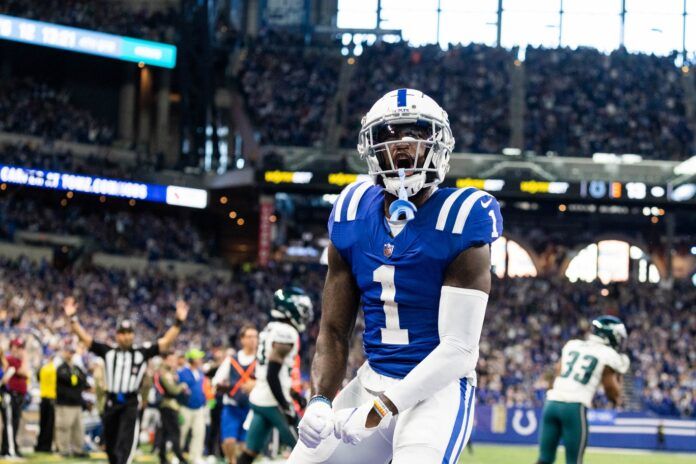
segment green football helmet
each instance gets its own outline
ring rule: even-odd
[[[305,330],[306,326],[313,318],[313,306],[310,298],[303,290],[297,287],[289,287],[289,288],[277,290],[274,294],[273,303],[270,313],[271,318],[278,321],[287,321],[301,332]]]
[[[597,318],[592,321],[592,334],[602,339],[613,348],[618,351],[622,351],[625,345],[627,338],[627,330],[625,324],[618,318],[613,316],[605,315]]]

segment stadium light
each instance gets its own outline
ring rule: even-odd
[[[624,154],[622,155],[621,156],[621,162],[624,164],[636,164],[642,162],[643,159],[641,155],[635,154]]]
[[[603,164],[616,164],[620,163],[619,158],[616,154],[612,153],[597,152],[592,155],[592,159],[594,163]]]
[[[641,155],[631,153],[619,155],[612,153],[597,152],[592,155],[593,162],[600,164],[636,164],[644,161]]]
[[[521,149],[512,147],[505,147],[507,148],[503,148],[502,153],[503,155],[510,156],[520,156],[521,154]]]
[[[687,175],[687,176],[696,174],[696,156],[692,156],[692,157],[681,163],[677,165],[674,169],[674,174],[677,175]]]

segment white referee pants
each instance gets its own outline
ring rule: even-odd
[[[193,464],[198,464],[202,461],[203,455],[205,436],[207,407],[204,406],[197,409],[192,409],[185,407],[180,407],[180,413],[183,419],[181,429],[181,447],[184,448],[189,431],[191,432],[191,439],[189,443],[189,462]]]

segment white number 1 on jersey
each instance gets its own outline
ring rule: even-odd
[[[409,344],[408,331],[399,327],[398,305],[395,301],[396,291],[394,279],[395,277],[395,270],[394,266],[388,265],[382,265],[373,272],[373,281],[381,284],[382,289],[380,298],[383,303],[383,308],[385,313],[386,327],[381,329],[382,339],[382,343],[386,344],[403,345]]]

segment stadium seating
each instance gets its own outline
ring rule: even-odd
[[[322,47],[306,47],[294,35],[273,33],[260,38],[249,46],[239,74],[240,87],[246,98],[246,106],[260,136],[261,143],[270,145],[315,146],[322,142],[327,126],[326,111],[336,91],[341,58],[337,49]]]
[[[651,158],[675,160],[690,156],[693,146],[693,134],[688,124],[679,69],[674,64],[675,56],[662,57],[628,53],[624,50],[618,50],[606,55],[590,48],[568,49],[537,49],[529,47],[526,54],[525,69],[527,79],[526,94],[527,110],[525,120],[526,147],[540,154],[550,151],[569,156],[587,156],[597,152],[622,153],[637,153]]]
[[[560,278],[499,279],[494,282],[482,339],[477,399],[483,405],[540,406],[564,342],[571,338],[584,336],[591,318],[610,311],[624,318],[630,331],[628,347],[638,399],[646,409],[668,416],[696,417],[696,366],[693,350],[696,339],[696,314],[683,310],[696,304],[696,289],[686,282],[671,290],[644,284],[614,284],[610,298],[600,297],[600,283],[572,283]],[[246,320],[262,324],[274,289],[292,283],[302,283],[318,306],[325,270],[317,265],[275,264],[263,271],[247,267],[238,269],[232,282],[194,278],[177,279],[151,271],[140,275],[105,269],[89,268],[58,271],[46,264],[0,260],[0,306],[16,313],[26,305],[27,315],[45,330],[58,332],[65,329],[57,320],[61,295],[78,292],[90,314],[87,324],[98,333],[105,333],[122,314],[132,314],[144,323],[143,339],[160,329],[177,293],[184,295],[194,308],[195,321],[188,327],[187,342],[206,347],[233,334]],[[316,319],[303,336],[303,358],[305,367],[311,358],[318,325]],[[363,362],[360,338],[355,338],[349,361],[349,376]],[[606,406],[606,397],[598,394],[595,405]],[[360,332],[361,320],[355,332]]]
[[[94,153],[78,156],[69,150],[56,147],[54,143],[38,143],[0,143],[0,164],[4,164],[29,168],[84,174],[123,179],[131,179],[153,171],[154,167],[146,162],[139,160],[137,172],[132,169],[134,163],[126,163],[116,159],[112,160],[107,156]]]
[[[114,210],[110,208],[102,209],[70,203],[64,198],[65,205],[59,204],[57,199],[55,206],[35,200],[10,196],[0,198],[0,238],[11,241],[17,231],[41,232],[64,235],[72,235],[84,237],[96,245],[96,250],[114,254],[145,257],[151,260],[165,259],[194,262],[206,262],[214,249],[214,242],[196,227],[193,220],[183,214],[165,214],[158,212]]]
[[[455,151],[482,153],[498,153],[509,144],[509,80],[506,67],[512,62],[512,53],[506,50],[482,45],[454,46],[444,52],[436,45],[415,48],[403,43],[392,44],[381,43],[367,47],[362,55],[358,57],[348,102],[348,118],[343,131],[343,147],[355,147],[361,118],[378,98],[393,89],[407,87],[421,90],[435,99],[448,111],[452,128],[456,141]]]
[[[571,283],[564,278],[507,279],[494,282],[488,314],[496,317],[488,317],[482,338],[479,393],[479,401],[488,404],[504,403],[511,406],[540,406],[543,402],[543,394],[549,386],[549,376],[559,358],[562,346],[569,338],[580,337],[587,331],[591,318],[606,313],[614,313],[623,318],[629,329],[628,352],[632,362],[631,371],[644,406],[653,411],[668,415],[696,417],[696,366],[692,347],[696,338],[696,315],[686,309],[696,304],[696,290],[690,282],[683,282],[672,290],[645,284],[616,284],[612,286],[613,295],[607,298],[600,296],[601,283]],[[597,403],[601,406],[607,400],[598,394]]]
[[[681,71],[674,64],[674,57],[634,54],[621,50],[605,55],[594,49],[540,49],[529,47],[524,64],[523,98],[524,116],[520,121],[525,142],[524,148],[541,155],[551,152],[557,155],[587,157],[597,152],[641,154],[644,158],[678,160],[690,156],[694,139],[687,113]],[[455,152],[498,153],[511,145],[512,71],[516,52],[482,45],[452,46],[445,52],[437,46],[412,47],[405,43],[376,43],[365,47],[362,55],[356,58],[346,100],[345,120],[338,119],[341,146],[351,148],[355,146],[361,118],[377,98],[393,88],[408,87],[421,89],[440,102],[448,112],[456,141]],[[326,120],[337,90],[336,81],[339,70],[335,49],[306,48],[296,43],[291,47],[277,48],[282,41],[276,36],[269,36],[250,45],[239,76],[250,112],[264,143],[278,145],[315,146],[324,141],[327,128],[334,122]]]
[[[64,140],[88,144],[109,145],[113,142],[115,134],[114,127],[98,119],[88,110],[78,106],[72,102],[69,92],[32,78],[4,79],[0,84],[0,112],[3,116],[0,120],[0,132],[7,132],[39,136],[49,140]]]

